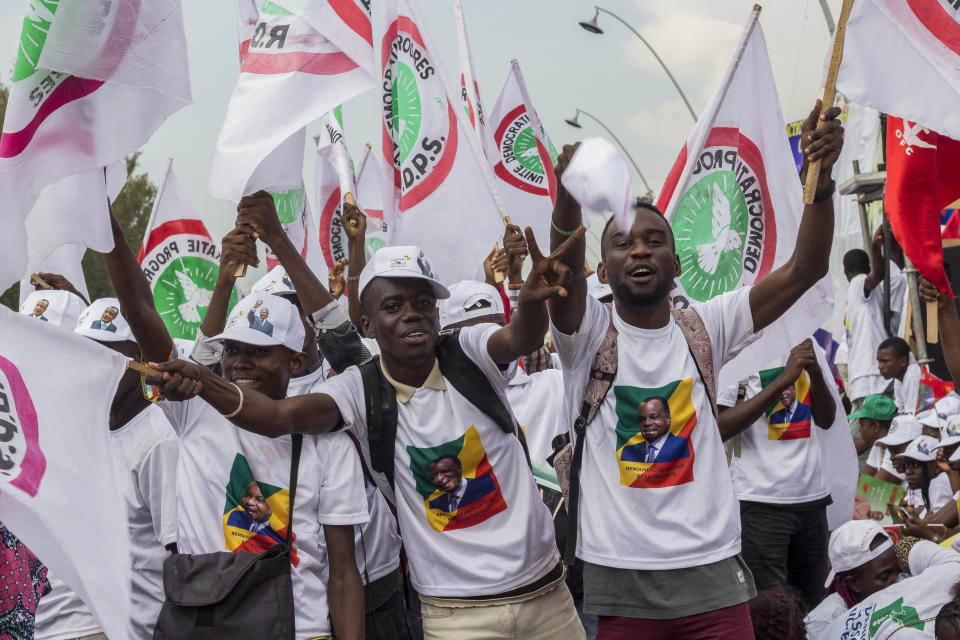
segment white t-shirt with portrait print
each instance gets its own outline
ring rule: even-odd
[[[162,564],[170,554],[164,547],[177,541],[177,498],[175,482],[179,445],[176,434],[164,414],[157,405],[150,405],[122,427],[110,431],[110,442],[116,462],[115,469],[127,509],[128,526],[132,571],[129,635],[131,639],[150,640],[164,600],[162,580]],[[52,591],[40,600],[37,608],[35,637],[39,640],[59,640],[100,633],[99,623],[77,594],[55,576],[51,576]]]
[[[444,381],[445,389],[418,387],[406,403],[398,400],[398,419],[395,449],[395,492],[381,484],[386,494],[395,498],[401,532],[410,565],[412,584],[419,593],[437,598],[458,598],[500,594],[523,586],[546,574],[559,560],[550,513],[541,500],[517,434],[508,434],[458,392],[449,381]],[[354,431],[369,462],[364,390],[358,367],[353,367],[315,387],[312,392],[328,394],[336,401],[346,427]],[[487,341],[500,327],[491,323],[462,328],[459,337],[464,353],[482,370],[506,406],[506,385],[516,369],[515,362],[502,372],[487,352]],[[450,498],[434,484],[431,469],[437,470],[436,462],[453,457],[459,462],[458,487],[462,492],[455,509],[450,509]],[[374,472],[379,482],[386,484],[382,474]]]
[[[177,477],[178,503],[178,545],[180,553],[201,554],[225,551],[258,552],[285,541],[289,517],[289,485],[292,450],[292,436],[267,438],[237,428],[199,397],[188,401],[161,403],[180,437],[180,453]],[[326,551],[321,532],[322,525],[355,525],[368,521],[367,505],[360,463],[354,447],[345,434],[338,433],[303,437],[294,509],[292,575],[297,640],[330,634],[329,611],[325,579]]]
[[[702,566],[730,558],[740,552],[740,520],[724,450],[707,394],[683,334],[671,315],[668,325],[658,329],[641,329],[627,324],[614,312],[614,323],[618,333],[618,371],[607,396],[587,430],[581,474],[581,493],[577,557],[602,566],[640,570],[663,570]],[[552,339],[563,364],[568,420],[571,425],[577,416],[594,358],[609,326],[609,315],[604,305],[589,296],[579,330],[568,336],[551,324]],[[715,372],[755,339],[749,301],[749,288],[743,288],[694,306],[710,335]],[[638,419],[640,403],[652,398],[667,399],[670,416],[669,436],[653,464],[642,461],[643,442]]]
[[[801,404],[799,398],[793,402],[796,406],[787,428],[778,427],[774,421],[778,414],[763,415],[741,433],[740,455],[732,458],[730,470],[735,492],[739,500],[775,504],[801,504],[823,499],[831,494],[824,475],[821,448],[817,440],[820,428],[814,424],[810,406]],[[718,392],[718,404],[727,407],[736,405],[739,384]],[[747,379],[745,401],[753,398],[762,391],[761,375],[753,374]],[[809,377],[803,372],[804,382],[809,389]]]

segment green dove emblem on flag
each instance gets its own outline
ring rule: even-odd
[[[12,76],[12,81],[17,82],[32,75],[35,71],[56,11],[59,5],[59,0],[33,0],[28,5],[22,28],[18,52]]]
[[[672,225],[682,269],[679,281],[687,296],[696,301],[705,301],[745,284],[752,284],[770,270],[776,249],[775,226],[760,153],[754,144],[737,130],[729,128],[714,128],[692,170],[691,184],[679,199]]]
[[[871,616],[868,630],[869,638],[873,638],[884,623],[890,620],[901,626],[907,626],[918,631],[923,631],[925,623],[920,621],[920,617],[916,609],[910,606],[904,605],[904,600],[902,597],[889,605],[875,610]]]
[[[519,105],[505,116],[496,129],[494,136],[500,155],[500,161],[495,168],[496,174],[505,181],[519,189],[536,195],[549,196],[549,184],[540,154],[538,143],[529,116],[524,105]],[[556,149],[548,138],[548,154],[555,164],[558,155]]]

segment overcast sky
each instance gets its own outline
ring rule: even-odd
[[[608,15],[600,14],[601,36],[586,32],[577,23],[593,17],[593,4],[580,0],[462,0],[484,106],[491,108],[507,75],[510,59],[519,59],[534,104],[557,147],[589,135],[607,135],[589,118],[581,116],[582,129],[577,130],[564,123],[580,107],[602,120],[621,139],[656,192],[694,123],[668,78],[638,37]],[[209,167],[228,101],[238,74],[236,5],[233,0],[183,0],[194,103],[172,116],[143,148],[142,166],[158,184],[168,156],[174,158],[174,166],[214,236],[219,238],[233,224],[233,205],[207,195]],[[724,69],[754,3],[750,0],[604,0],[600,6],[616,13],[644,35],[672,71],[697,112],[704,107]],[[829,45],[829,34],[818,0],[775,0],[764,6],[761,17],[784,115],[787,121],[803,118],[819,95],[822,64]],[[353,155],[358,159],[365,143],[379,140],[381,121],[376,88],[344,104],[345,139]],[[451,0],[418,0],[426,26],[451,78],[458,70],[457,44]],[[0,39],[7,51],[0,50],[0,79],[8,84],[26,0],[0,0]],[[380,28],[383,2],[373,0],[375,35]],[[306,165],[308,192],[312,190],[312,162]],[[842,0],[828,0],[835,18]],[[633,175],[638,194],[644,191],[640,178]],[[379,61],[379,37],[374,38]]]

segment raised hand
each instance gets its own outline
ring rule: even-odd
[[[508,277],[510,283],[517,284],[522,282],[522,269],[524,261],[528,254],[526,242],[523,233],[520,228],[516,225],[511,224],[506,227],[503,239],[503,244],[507,265],[506,269]]]
[[[237,207],[238,215],[236,221],[237,229],[250,233],[264,242],[272,248],[287,238],[278,217],[273,197],[267,191],[261,190],[251,195],[244,196],[240,201]]]
[[[162,371],[161,375],[152,377],[148,376],[146,380],[148,384],[155,385],[163,398],[173,401],[183,401],[194,397],[202,391],[201,377],[209,371],[204,367],[185,360],[176,359],[161,363],[150,363],[149,367]]]
[[[67,291],[76,295],[82,299],[85,303],[90,304],[87,300],[74,286],[67,278],[59,274],[47,272],[36,273],[52,290],[60,290]],[[43,287],[31,277],[31,284],[39,290]]]
[[[354,204],[344,202],[342,209],[341,220],[344,231],[349,240],[357,240],[364,241],[367,227],[367,218],[359,208]]]
[[[259,259],[257,255],[256,244],[252,228],[247,225],[236,227],[223,237],[221,244],[220,273],[235,277],[236,270],[242,265],[248,265],[254,267],[259,266]]]
[[[507,255],[504,249],[498,249],[494,247],[485,259],[483,265],[486,283],[496,288],[499,284],[496,274],[505,272],[507,267]]]
[[[811,339],[806,339],[798,345],[794,347],[791,351],[784,369],[783,378],[792,384],[799,378],[801,373],[805,370],[809,371],[813,367],[819,366],[818,365]]]
[[[564,145],[554,166],[554,170],[557,180],[558,186],[562,186],[561,179],[563,173],[566,169],[580,145],[580,141],[571,145]]]
[[[538,246],[531,228],[527,227],[525,231],[526,239],[533,267],[518,296],[520,303],[535,301],[544,301],[557,297],[567,297],[567,288],[572,276],[570,269],[563,261],[570,253],[585,234],[586,229],[582,227],[572,234],[554,251],[548,256],[543,256]]]
[[[945,308],[950,299],[935,286],[930,283],[926,278],[918,274],[918,289],[921,300],[926,303],[932,302],[936,302],[939,310]]]
[[[343,257],[328,274],[328,287],[331,295],[334,299],[338,299],[343,295],[345,288],[344,270],[347,264],[347,259]]]
[[[820,159],[820,177],[825,176],[829,182],[831,169],[838,158],[843,144],[843,134],[844,130],[839,120],[841,109],[834,106],[821,115],[822,101],[818,100],[815,106],[801,126],[802,136],[804,164]],[[823,125],[818,127],[820,120],[824,121]]]

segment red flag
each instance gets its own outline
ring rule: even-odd
[[[887,182],[884,202],[892,230],[900,245],[921,274],[941,290],[952,296],[952,291],[944,270],[939,212],[960,197],[960,142],[935,133],[915,123],[890,116],[887,121]]]
[[[923,366],[920,381],[920,392],[918,398],[917,414],[934,407],[937,401],[956,389],[954,383],[945,381],[932,374],[926,366]]]

